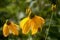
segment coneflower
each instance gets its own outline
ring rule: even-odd
[[[22,29],[22,33],[25,34],[26,34],[31,30],[32,31],[32,35],[37,33],[39,27],[42,31],[42,26],[45,22],[45,20],[43,18],[32,13],[30,9],[28,9],[30,8],[26,9],[26,13],[29,13],[27,17],[20,21],[20,28]]]
[[[6,22],[3,27],[3,33],[4,37],[7,37],[9,34],[9,32],[10,30],[13,35],[18,35],[18,30],[16,29],[16,25],[12,22],[11,22],[8,20],[6,20]]]

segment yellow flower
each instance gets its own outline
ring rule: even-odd
[[[31,12],[31,11],[28,7],[26,10],[27,15],[28,14],[32,13]]]
[[[9,34],[9,32],[10,30],[13,35],[18,35],[18,30],[16,29],[16,25],[12,22],[11,22],[8,20],[6,20],[6,22],[3,27],[3,33],[4,37],[7,37]]]
[[[52,10],[56,10],[56,4],[52,4]]]
[[[37,33],[39,27],[42,31],[42,26],[45,22],[45,21],[42,17],[32,14],[29,15],[29,16],[25,18],[21,21],[20,22],[20,28],[22,29],[22,33],[25,34],[26,34],[31,30],[32,31],[32,35]]]

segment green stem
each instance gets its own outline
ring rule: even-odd
[[[46,34],[45,40],[47,40],[48,33],[50,28],[52,19],[53,18],[54,10],[51,15],[51,17],[49,25],[48,30]]]

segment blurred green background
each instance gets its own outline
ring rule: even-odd
[[[60,0],[0,0],[0,40],[60,40]],[[15,36],[11,34],[7,37],[4,37],[2,33],[2,28],[7,18],[8,18],[12,21],[17,24],[19,24],[19,22],[27,16],[25,11],[26,9],[27,8],[31,8],[33,13],[34,13],[39,16],[43,17],[46,21],[44,25],[43,26],[42,32],[41,33],[40,28],[37,34],[33,35],[30,34],[32,33],[27,33],[29,34],[25,35],[21,33],[21,29],[19,28],[18,27],[19,35],[17,36]],[[53,1],[56,2],[56,6],[57,6],[55,11],[53,11],[51,10],[51,6]],[[53,17],[52,15],[53,12]],[[52,16],[52,20],[51,18]],[[50,28],[49,26],[50,24]],[[51,21],[50,22],[50,20],[51,20]]]

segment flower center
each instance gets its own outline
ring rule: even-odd
[[[8,25],[12,24],[11,23],[8,19],[7,24]]]
[[[30,15],[30,19],[31,19],[36,15],[32,13],[31,13]]]

